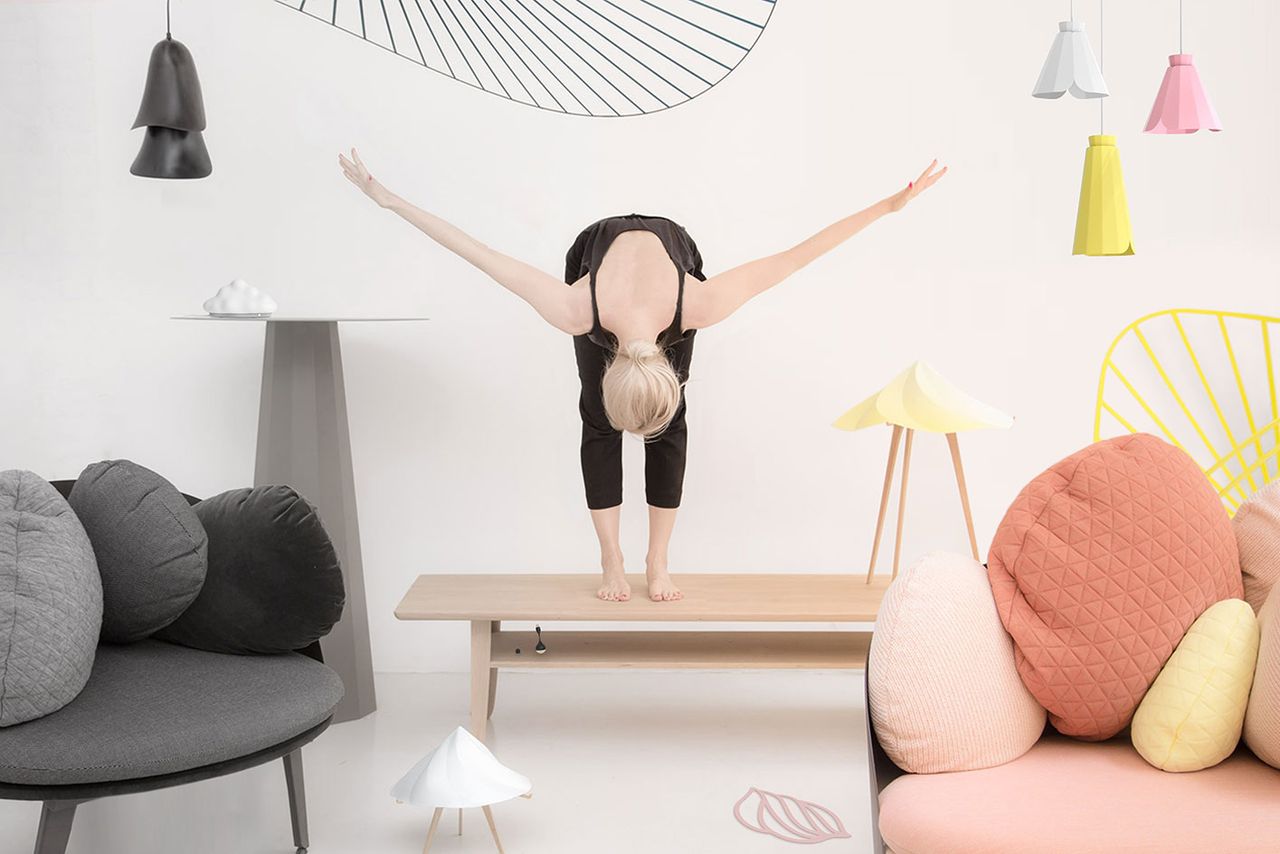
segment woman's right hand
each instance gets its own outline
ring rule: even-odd
[[[902,190],[886,199],[889,211],[894,212],[899,211],[918,195],[928,189],[948,172],[948,167],[944,167],[940,170],[936,170],[938,163],[936,158],[915,181],[911,182]]]
[[[388,207],[396,197],[371,175],[359,156],[357,151],[353,147],[350,160],[345,155],[339,154],[339,161],[345,177],[354,184],[367,196],[380,206],[384,208]]]

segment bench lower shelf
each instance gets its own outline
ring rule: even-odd
[[[490,667],[495,668],[642,668],[667,669],[864,669],[871,636],[869,632],[849,632],[623,631],[543,631],[548,652],[536,654],[537,637],[533,631],[498,631],[491,634]]]
[[[669,631],[658,629],[643,631],[543,631],[546,652],[536,653],[538,638],[536,632],[503,630],[499,620],[471,620],[471,697],[470,710],[471,732],[483,741],[494,706],[499,672],[504,669],[534,670],[580,668],[607,669],[811,669],[860,670],[866,667],[871,639],[871,631]]]

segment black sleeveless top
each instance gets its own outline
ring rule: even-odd
[[[593,325],[588,337],[599,346],[617,349],[616,335],[601,326],[596,295],[596,276],[602,261],[613,241],[621,233],[638,230],[649,231],[660,239],[678,272],[678,293],[672,324],[658,336],[657,345],[666,348],[693,334],[694,330],[682,331],[682,316],[685,276],[690,274],[701,281],[707,280],[702,271],[702,259],[695,243],[684,228],[668,218],[633,214],[602,219],[584,229],[566,255],[565,284],[572,284],[584,275],[588,275],[592,307]]]

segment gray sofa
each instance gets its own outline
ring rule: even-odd
[[[295,849],[301,854],[309,847],[300,749],[326,729],[343,694],[342,681],[322,662],[318,642],[302,652],[277,655],[231,655],[204,651],[153,639],[131,644],[99,646],[88,683],[72,703],[45,717],[0,729],[0,799],[44,802],[35,843],[35,854],[64,854],[77,806],[85,801],[170,787],[230,774],[279,759],[283,761]],[[54,485],[66,496],[72,484],[60,481]]]

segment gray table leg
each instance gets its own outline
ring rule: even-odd
[[[267,322],[254,485],[289,484],[314,504],[333,541],[342,566],[346,587],[346,606],[341,620],[321,643],[325,661],[342,677],[347,694],[335,713],[335,722],[362,718],[376,708],[365,593],[338,326],[333,321]]]

